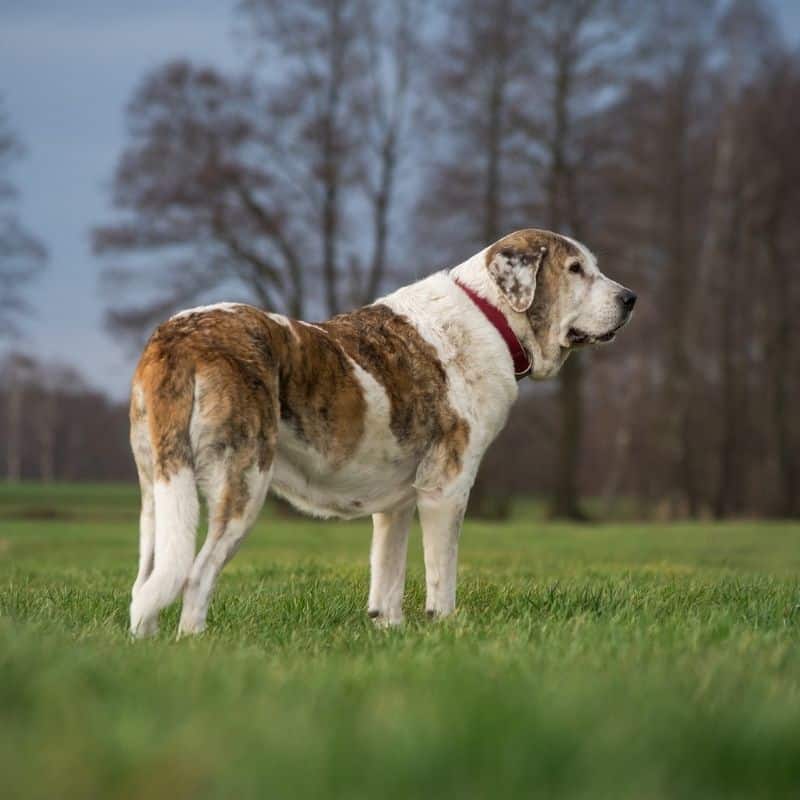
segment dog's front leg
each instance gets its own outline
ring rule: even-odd
[[[426,578],[426,613],[431,617],[447,616],[455,611],[458,543],[469,492],[457,495],[438,496],[437,493],[419,492],[418,505],[422,529]]]
[[[413,503],[402,509],[386,513],[377,513],[373,515],[373,536],[370,560],[371,574],[368,613],[379,625],[400,625],[403,620],[402,604],[404,592],[408,538],[414,511]]]

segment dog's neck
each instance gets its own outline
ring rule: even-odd
[[[543,379],[554,376],[563,364],[566,355],[559,346],[555,352],[551,352],[540,343],[535,335],[527,315],[513,310],[508,302],[491,277],[486,267],[486,258],[489,247],[450,270],[449,274],[452,279],[466,286],[497,308],[503,315],[509,326],[529,355],[533,366],[530,378]]]
[[[532,370],[532,361],[528,352],[522,345],[508,324],[502,312],[495,306],[455,277],[454,283],[464,291],[502,337],[508,349],[512,359],[515,376],[518,381],[529,375]]]

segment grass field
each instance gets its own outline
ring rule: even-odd
[[[463,535],[458,615],[433,624],[424,618],[419,532],[414,533],[404,630],[374,630],[366,615],[368,523],[323,523],[265,516],[221,579],[206,634],[197,640],[174,642],[177,608],[168,611],[158,640],[132,643],[127,636],[127,610],[136,557],[136,492],[128,487],[20,487],[0,488],[0,794],[4,797],[79,798],[316,797],[375,798],[452,797],[715,798],[800,796],[800,527],[786,523],[546,526],[527,513],[504,525],[467,522]]]

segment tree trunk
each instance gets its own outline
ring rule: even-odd
[[[579,495],[579,473],[583,427],[583,365],[580,354],[572,354],[562,368],[560,375],[559,390],[559,401],[561,420],[559,455],[551,512],[551,516],[584,521],[586,517],[580,506]]]
[[[500,234],[499,229],[500,210],[499,206],[501,129],[505,98],[506,83],[504,70],[501,64],[495,64],[493,78],[488,99],[488,119],[493,121],[488,130],[486,176],[484,200],[484,239],[487,244],[497,239]]]
[[[54,478],[54,461],[56,414],[56,401],[54,391],[45,387],[41,400],[41,410],[38,422],[39,454],[39,465],[40,479],[44,482],[52,482]]]
[[[322,226],[323,250],[323,272],[325,283],[325,293],[328,312],[330,316],[336,315],[340,310],[338,297],[337,280],[336,238],[338,225],[338,179],[330,176],[326,181]],[[333,166],[329,164],[329,170],[336,170]]]
[[[780,207],[769,221],[766,232],[767,255],[775,280],[774,310],[775,322],[774,336],[769,358],[771,381],[773,386],[772,405],[773,427],[779,471],[780,494],[778,510],[782,517],[800,517],[800,461],[793,446],[790,422],[793,402],[790,383],[792,343],[792,313],[789,273],[794,264],[780,252],[779,240],[780,232],[780,215],[783,205],[783,199],[780,195],[775,201]]]
[[[655,226],[668,261],[668,269],[664,270],[663,300],[669,324],[664,326],[664,352],[669,379],[663,383],[663,401],[666,412],[662,433],[668,461],[670,511],[673,516],[686,513],[693,518],[700,512],[700,500],[696,478],[696,445],[692,423],[692,365],[689,354],[691,340],[687,333],[690,323],[687,309],[698,290],[694,276],[696,270],[692,246],[688,244],[687,207],[687,186],[690,180],[688,154],[692,151],[689,138],[691,100],[696,78],[696,66],[692,51],[686,51],[682,69],[675,77],[664,103],[662,123],[664,140],[663,161],[669,165],[669,180],[664,181],[664,194],[654,198]]]
[[[501,213],[499,201],[499,192],[501,177],[501,160],[502,122],[505,101],[506,77],[502,64],[495,63],[492,81],[487,100],[487,108],[488,118],[494,121],[488,131],[483,211],[483,237],[486,244],[495,241],[501,234],[499,229]],[[511,499],[507,490],[491,489],[486,471],[482,469],[478,473],[471,491],[469,508],[472,515],[487,519],[507,518],[511,510]],[[497,58],[505,57],[498,54]]]
[[[744,503],[744,491],[740,458],[742,442],[742,428],[746,423],[746,403],[744,392],[743,358],[741,352],[747,337],[741,333],[749,327],[742,324],[742,316],[746,311],[741,299],[742,274],[741,265],[750,261],[746,240],[750,238],[749,231],[742,232],[745,222],[740,204],[748,188],[741,180],[734,181],[729,175],[728,186],[732,196],[727,202],[723,228],[718,239],[720,262],[726,265],[725,280],[720,283],[721,301],[720,317],[721,371],[721,387],[722,439],[718,455],[719,465],[719,479],[714,504],[715,517],[720,518],[741,513]]]
[[[727,262],[732,252],[730,239],[735,230],[733,205],[736,149],[736,121],[730,100],[723,111],[709,194],[706,229],[691,292],[687,291],[681,308],[684,316],[682,353],[689,354],[697,341],[701,340],[705,313],[701,303],[707,302],[712,291],[712,277],[717,271],[729,273],[730,266]],[[735,431],[731,429],[731,399],[723,396],[723,441],[720,453],[720,482],[713,500],[715,514],[722,514],[730,496],[729,480],[731,475]],[[723,384],[733,385],[733,363],[726,364],[724,359],[731,359],[733,343],[724,337],[731,328],[733,317],[725,318],[730,314],[728,290],[723,288],[722,309]],[[685,369],[680,375],[685,388],[679,395],[680,413],[684,425],[688,425],[690,397],[689,389],[698,365],[687,357]],[[687,446],[691,437],[686,437]]]
[[[722,423],[722,439],[718,456],[719,460],[719,476],[714,505],[714,516],[719,519],[725,517],[730,513],[733,501],[732,497],[735,465],[734,461],[736,432],[735,388],[734,381],[732,314],[730,291],[723,289],[724,294],[721,313],[721,333],[722,355],[721,362],[722,378],[720,387]]]
[[[341,43],[341,9],[339,3],[333,3],[328,7],[329,21],[329,82],[322,128],[322,171],[323,195],[322,218],[322,246],[323,272],[328,313],[332,316],[340,312],[337,283],[338,271],[337,249],[339,226],[339,195],[341,168],[339,146],[340,133],[337,128],[337,121],[341,99],[340,85],[343,65]]]
[[[373,201],[373,256],[366,288],[362,298],[362,303],[370,303],[377,295],[385,268],[388,243],[388,230],[390,203],[394,182],[396,162],[395,141],[394,132],[389,132],[383,146],[381,154],[381,173],[378,188]]]
[[[587,518],[580,507],[579,490],[579,475],[582,435],[583,355],[578,352],[571,354],[561,370],[558,390],[560,423],[556,480],[551,501],[550,516],[581,520]],[[575,194],[575,177],[567,161],[565,146],[570,128],[568,105],[572,83],[572,65],[568,48],[556,52],[557,70],[554,97],[554,130],[550,151],[551,159],[547,185],[549,227],[557,233],[566,220],[562,212],[563,196]],[[571,208],[569,212],[572,234],[580,239],[578,208]]]
[[[7,432],[6,455],[6,470],[8,482],[17,482],[21,480],[21,454],[23,387],[22,382],[13,378],[7,392]]]

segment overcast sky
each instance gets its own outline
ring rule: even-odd
[[[38,357],[74,363],[93,384],[121,398],[126,392],[133,364],[131,356],[106,333],[102,325],[103,301],[98,289],[98,262],[90,252],[88,234],[93,225],[110,218],[109,181],[124,143],[124,106],[143,73],[171,58],[185,56],[225,67],[238,65],[231,34],[234,0],[137,0],[131,3],[114,0],[0,0],[0,89],[13,126],[27,148],[27,156],[13,171],[21,196],[21,215],[25,224],[44,241],[51,255],[47,271],[37,282],[31,295],[37,316],[25,326],[25,348]],[[800,41],[800,0],[773,0],[782,18],[784,34],[793,42]]]

